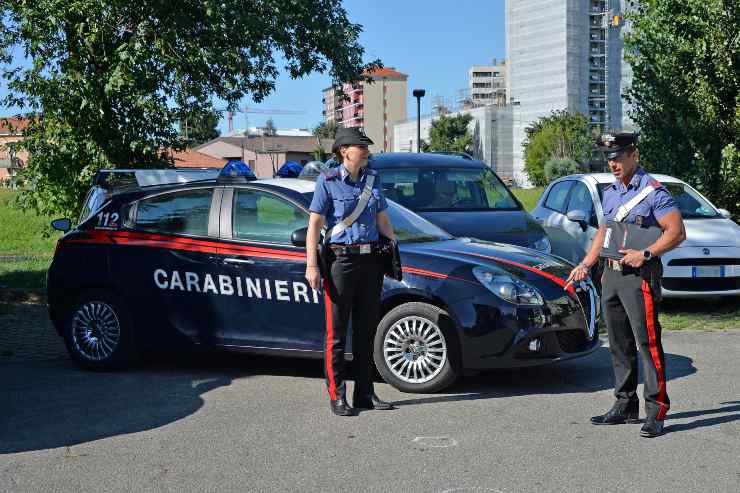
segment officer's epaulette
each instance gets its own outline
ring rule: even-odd
[[[335,168],[330,170],[325,173],[325,179],[326,181],[330,181],[335,179],[340,176],[341,171],[337,168]]]
[[[649,185],[651,186],[655,189],[661,188],[663,187],[662,183],[655,179],[651,177],[650,178]]]

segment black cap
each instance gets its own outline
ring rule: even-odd
[[[600,136],[596,139],[596,144],[599,150],[605,153],[606,159],[614,159],[638,143],[639,132],[620,132],[618,133],[607,133]]]
[[[337,130],[332,149],[333,152],[337,152],[340,146],[347,145],[371,145],[375,143],[368,137],[364,133],[359,127],[352,127],[348,128],[340,127]]]

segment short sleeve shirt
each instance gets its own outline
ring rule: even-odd
[[[321,174],[317,180],[313,197],[310,207],[310,211],[324,216],[329,229],[333,228],[336,224],[351,214],[357,205],[368,175],[376,175],[370,198],[365,208],[356,221],[343,231],[330,237],[330,243],[339,244],[356,244],[378,242],[379,234],[377,227],[377,214],[387,209],[388,206],[380,185],[380,181],[377,171],[367,168],[363,168],[357,182],[353,182],[351,176],[345,166],[341,166]]]
[[[665,187],[659,182],[646,173],[640,166],[626,187],[619,179],[604,190],[602,205],[604,213],[603,224],[608,220],[614,220],[620,206],[627,203],[647,186],[652,185],[655,189],[629,212],[622,222],[631,223],[640,223],[646,226],[659,226],[657,219],[674,210],[679,211],[677,204]]]

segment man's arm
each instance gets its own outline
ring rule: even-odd
[[[312,289],[318,289],[320,285],[320,275],[318,265],[318,256],[317,249],[320,232],[324,225],[324,217],[316,212],[311,212],[309,218],[309,222],[306,241],[306,245],[307,261],[305,277],[308,281]]]
[[[658,223],[664,233],[651,245],[647,249],[651,252],[652,256],[660,256],[673,249],[686,239],[685,229],[680,211],[675,209],[657,218]],[[629,249],[619,251],[625,254],[620,262],[635,267],[640,267],[645,261],[642,251]]]
[[[567,281],[569,283],[576,281],[580,281],[584,279],[588,276],[590,268],[597,262],[601,251],[607,229],[605,224],[601,224],[593,240],[589,251],[580,264],[571,271]]]

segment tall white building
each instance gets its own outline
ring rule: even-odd
[[[631,126],[630,122],[624,118],[621,95],[623,89],[628,83],[623,77],[622,11],[625,0],[506,0],[508,93],[514,108],[513,141],[513,164],[515,180],[524,185],[528,181],[524,168],[522,143],[525,137],[524,129],[538,119],[556,110],[576,111],[587,115],[592,125],[605,129],[613,129]]]
[[[491,65],[475,65],[470,68],[468,74],[468,87],[466,96],[463,105],[473,107],[481,106],[491,104],[502,105],[506,104],[507,97],[506,96],[507,85],[506,80],[506,65],[504,60],[499,65],[495,58]]]

